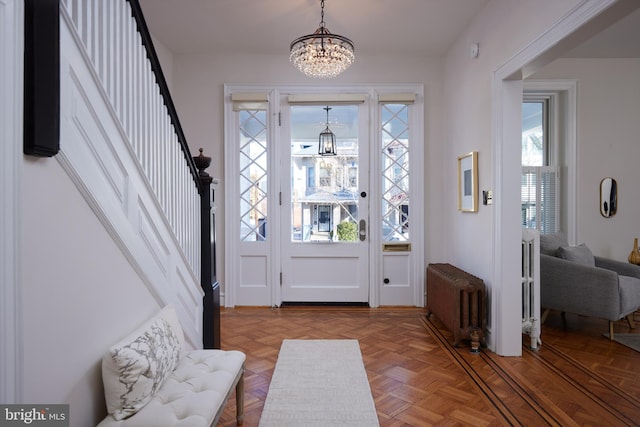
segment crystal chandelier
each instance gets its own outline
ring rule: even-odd
[[[336,139],[335,135],[329,128],[329,110],[331,110],[331,107],[327,106],[322,109],[326,110],[326,126],[324,130],[319,134],[319,144],[318,153],[323,156],[334,156],[337,154],[336,149]]]
[[[292,42],[290,46],[290,61],[302,72],[309,77],[324,78],[331,78],[337,76],[348,68],[355,61],[353,41],[345,37],[333,34],[325,27],[324,16],[324,0],[321,0],[321,20],[319,28],[312,34],[307,35],[300,37]]]

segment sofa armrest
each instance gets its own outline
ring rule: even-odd
[[[595,256],[595,261],[596,267],[604,268],[610,270],[617,272],[620,275],[639,278],[640,280],[640,266],[624,262],[601,257]]]
[[[597,267],[593,267],[548,255],[540,254],[540,263],[541,307],[586,316],[604,318],[610,320],[618,320],[620,316],[620,295],[618,274],[613,271]]]

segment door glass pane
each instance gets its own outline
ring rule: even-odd
[[[382,241],[407,241],[409,237],[409,140],[408,105],[402,104],[382,104],[381,109],[382,125],[381,129],[382,155]]]
[[[240,235],[241,241],[263,241],[267,239],[267,148],[266,111],[262,110],[244,110],[239,112],[240,124],[240,153],[239,157],[240,167]]]
[[[333,156],[322,156],[318,154],[319,135],[327,125],[327,112],[323,105],[291,106],[291,175],[292,179],[291,196],[291,241],[296,242],[327,241],[357,242],[358,200],[357,176],[358,172],[358,105],[338,105],[330,106],[328,127],[336,136],[337,155]]]

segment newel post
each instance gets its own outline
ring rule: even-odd
[[[203,149],[199,148],[200,154],[192,158],[198,170],[198,175],[202,185],[201,204],[201,285],[204,292],[203,303],[203,349],[220,349],[220,295],[219,284],[216,277],[215,242],[215,216],[211,209],[214,198],[212,183],[213,179],[205,170],[211,164],[211,158],[203,155]]]

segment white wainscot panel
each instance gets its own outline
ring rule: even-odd
[[[155,224],[142,200],[138,198],[138,233],[146,248],[152,256],[158,268],[166,278],[167,275],[167,271],[170,254],[169,250]],[[162,224],[161,219],[157,219],[158,223]]]
[[[267,284],[267,256],[241,256],[241,263],[240,286],[244,288],[264,288]]]
[[[410,258],[408,255],[402,255],[394,254],[392,255],[383,255],[383,277],[389,279],[389,283],[383,283],[383,287],[410,287],[410,266],[409,262]]]
[[[359,257],[291,257],[292,273],[291,288],[358,288],[359,280]]]
[[[185,264],[179,263],[175,271],[175,277],[172,281],[177,294],[176,298],[177,302],[174,305],[184,330],[186,340],[192,348],[202,348],[202,321],[203,305],[202,298],[204,294],[201,288],[197,283],[197,279],[189,274],[189,271]]]
[[[102,182],[88,183],[89,187],[102,187],[102,197],[109,197],[108,204],[115,203],[121,207],[122,211],[126,211],[128,179],[128,173],[119,158],[110,135],[119,135],[114,128],[107,130],[101,121],[88,95],[74,71],[70,67],[67,82],[71,87],[69,102],[68,116],[69,124],[75,135],[70,138],[64,138],[61,142],[62,148],[72,162],[74,167],[80,172],[84,180],[98,180]]]
[[[412,285],[410,253],[394,253],[392,254],[384,254],[382,257],[382,274],[383,282],[380,287],[380,305],[385,306],[401,306],[414,305],[414,289]],[[388,279],[388,283],[384,283],[384,279]]]
[[[265,255],[242,255],[240,261],[239,286],[236,287],[236,305],[259,306],[268,306],[272,305],[270,296],[271,288],[269,285],[269,272],[268,257]]]

